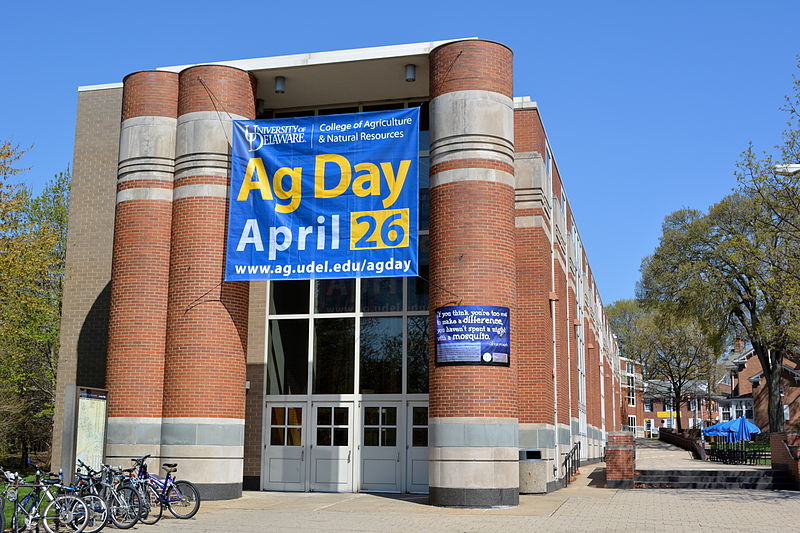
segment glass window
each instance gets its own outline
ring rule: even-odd
[[[430,174],[430,161],[428,157],[419,157],[419,230],[428,230],[430,223],[430,192],[429,188]]]
[[[392,406],[376,407],[369,406],[364,408],[364,446],[389,446],[393,447],[397,445],[397,407]]]
[[[360,344],[360,393],[401,393],[402,381],[402,317],[385,317],[375,318],[365,317],[361,319]]]
[[[275,118],[290,118],[297,117],[314,116],[314,109],[311,110],[293,111],[275,112],[274,115]]]
[[[428,310],[428,282],[425,280],[429,279],[429,249],[430,243],[429,236],[425,235],[419,235],[419,276],[407,278],[408,282],[408,311],[424,311]]]
[[[421,151],[425,151],[429,150],[429,102],[423,102],[421,103],[413,103],[409,104],[409,107],[413,107],[420,106],[420,144],[419,148]]]
[[[319,446],[347,446],[349,442],[349,407],[317,407],[316,434],[316,444]]]
[[[414,406],[412,409],[412,447],[426,447],[428,444],[428,408],[421,406]]]
[[[315,309],[317,313],[338,313],[351,312],[355,311],[355,279],[332,279],[330,280],[320,280],[315,283]]]
[[[283,281],[272,281],[270,284],[269,314],[307,314],[309,309],[308,301],[309,299],[309,282],[304,280],[287,280]]]
[[[308,344],[308,319],[274,319],[269,321],[268,377],[267,394],[285,395],[294,394],[307,394]]]
[[[270,445],[275,446],[300,446],[302,439],[302,407],[271,407],[270,428]]]
[[[365,112],[377,111],[392,110],[402,109],[406,107],[401,101],[400,103],[393,103],[370,105],[364,105],[362,109]]]
[[[386,312],[401,311],[403,298],[402,293],[403,283],[403,279],[398,277],[390,278],[363,278],[361,282],[361,308],[363,312]]]
[[[314,350],[313,385],[312,390],[313,394],[352,394],[354,390],[354,336],[355,320],[351,318],[329,318],[325,319],[316,319],[314,325],[314,333],[315,337]]]
[[[428,316],[413,316],[408,318],[407,325],[408,330],[407,335],[407,393],[428,393]]]
[[[359,112],[359,108],[357,107],[346,107],[334,108],[322,109],[318,110],[318,115],[322,116],[325,115],[343,114],[350,113],[355,113]]]

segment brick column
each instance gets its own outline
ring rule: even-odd
[[[798,446],[800,446],[800,433],[796,432],[776,432],[770,434],[771,461],[774,469],[786,471],[793,479],[795,484],[795,488],[800,488],[800,459],[797,455]]]
[[[179,98],[168,314],[162,454],[179,462],[181,476],[196,482],[205,499],[226,499],[240,496],[242,483],[248,305],[248,282],[223,282],[224,273],[230,156],[231,120],[255,118],[255,79],[247,72],[234,68],[213,65],[191,67],[181,72]]]
[[[498,305],[511,309],[511,366],[435,366],[435,350],[431,349],[429,472],[430,502],[434,505],[484,507],[518,505],[519,478],[518,465],[517,366],[515,358],[516,286],[514,259],[514,205],[512,52],[498,43],[483,41],[461,41],[437,47],[430,55],[431,80],[430,259],[430,313],[445,305]]]
[[[178,96],[178,77],[176,73],[144,71],[131,74],[124,79],[112,268],[112,281],[106,367],[106,384],[109,390],[106,461],[114,463],[145,454],[160,455],[161,418],[169,272],[172,195]]]
[[[634,435],[630,432],[610,432],[608,435],[608,444],[606,448],[606,479],[608,488],[630,489],[634,486],[635,452]]]

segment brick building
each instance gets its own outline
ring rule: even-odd
[[[546,483],[549,491],[563,484],[562,457],[580,441],[583,459],[602,458],[607,434],[622,427],[620,364],[596,284],[536,102],[512,94],[512,51],[500,44],[478,40],[459,40],[171,67],[129,74],[121,83],[80,87],[52,467],[69,470],[75,451],[77,394],[83,387],[108,390],[105,459],[115,465],[140,454],[180,463],[180,475],[197,483],[206,498],[234,498],[243,490],[428,492],[433,504],[460,506],[514,505],[518,500],[518,449],[536,448],[548,465]],[[231,121],[359,112],[420,106],[420,277],[257,282],[223,282]],[[460,304],[505,306],[511,310],[511,366],[436,366],[427,330],[431,312],[452,302],[455,294]]]
[[[751,346],[738,340],[727,356],[725,362],[728,372],[723,381],[722,388],[727,394],[719,403],[720,421],[726,421],[744,416],[764,431],[769,431],[768,402],[768,392],[760,362]],[[785,358],[781,378],[781,396],[784,412],[784,429],[789,432],[800,428],[800,370],[794,361]]]
[[[676,409],[672,397],[670,386],[668,382],[657,380],[647,380],[644,384],[643,404],[644,432],[647,436],[654,435],[661,429],[677,429],[678,425],[677,418],[681,419],[681,426],[684,431],[718,422],[718,402],[721,396],[714,392],[709,393],[707,383],[703,381],[691,381],[685,387],[683,393],[684,400],[681,402],[680,409]]]

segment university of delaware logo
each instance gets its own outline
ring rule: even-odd
[[[262,126],[255,124],[247,124],[244,133],[245,139],[249,145],[249,152],[253,152],[258,150],[265,146],[271,145],[304,143],[306,141],[305,126],[297,125],[271,126]]]

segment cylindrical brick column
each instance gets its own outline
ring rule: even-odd
[[[108,418],[107,461],[114,462],[145,454],[160,455],[160,443],[170,249],[172,198],[178,95],[178,77],[176,73],[144,71],[131,74],[124,79],[112,271],[112,281],[106,369],[106,383],[109,390]]]
[[[229,67],[212,65],[191,67],[180,73],[180,84],[173,211],[165,381],[164,418],[162,429],[162,455],[179,462],[181,476],[198,484],[205,499],[227,499],[241,496],[243,459],[248,301],[248,282],[223,282],[224,275],[230,157],[231,120],[255,118],[255,78],[247,72]]]
[[[514,229],[513,107],[512,102],[512,51],[494,42],[472,40],[449,43],[433,50],[430,55],[430,117],[431,121],[430,142],[430,296],[431,324],[437,308],[448,305],[493,305],[511,309],[511,366],[436,366],[434,346],[430,355],[429,484],[430,502],[435,505],[481,507],[517,505],[519,488],[518,455],[517,381],[514,348],[516,292]]]
[[[612,432],[608,433],[608,443],[606,447],[605,457],[606,463],[606,482],[608,488],[627,489],[633,488],[634,484],[635,458],[635,444],[633,432]]]

